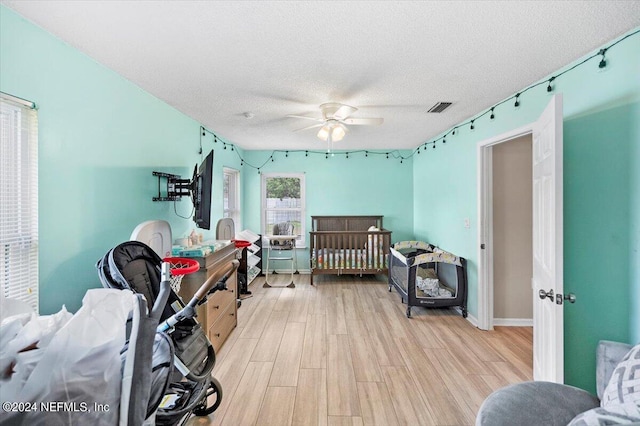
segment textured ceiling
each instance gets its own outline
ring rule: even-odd
[[[427,2],[357,1],[346,2],[314,1],[286,2],[262,1],[0,1],[7,6],[230,141],[246,149],[322,149],[324,144],[315,137],[316,130],[292,131],[314,123],[303,119],[287,118],[288,114],[320,116],[319,105],[332,100],[360,108],[352,117],[384,117],[384,124],[374,127],[354,126],[336,149],[410,149],[482,111],[624,33],[640,25],[640,1],[431,1]],[[427,110],[438,101],[454,102],[443,114],[426,114]],[[248,120],[243,113],[250,112],[255,116]]]

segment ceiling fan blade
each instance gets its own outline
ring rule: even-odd
[[[295,130],[294,131],[294,132],[298,132],[314,128],[321,127],[325,124],[323,123],[318,123],[320,124],[316,124],[299,129]]]
[[[343,120],[342,120],[345,124],[354,125],[379,125],[383,123],[383,118],[348,118]]]
[[[305,116],[297,115],[286,115],[288,116],[286,117],[307,119],[320,122],[324,122],[325,120],[321,118]]]
[[[347,117],[358,109],[355,107],[336,102],[329,102],[320,105],[320,109],[322,113],[323,118],[326,120],[330,119],[341,120]]]
[[[334,118],[338,120],[343,120],[345,119],[356,111],[358,110],[358,108],[351,106],[342,104],[333,115],[333,119]]]

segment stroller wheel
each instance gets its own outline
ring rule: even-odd
[[[219,406],[222,400],[222,389],[221,385],[217,379],[211,377],[208,388],[205,393],[205,395],[199,404],[195,408],[193,412],[196,416],[206,416],[214,412]]]

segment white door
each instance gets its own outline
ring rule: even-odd
[[[555,95],[535,124],[533,130],[533,272],[532,285],[534,300],[533,319],[534,323],[533,362],[533,372],[534,380],[542,380],[560,383],[564,382],[563,353],[563,305],[561,300],[558,304],[555,296],[563,294],[563,144],[562,99],[561,95]]]

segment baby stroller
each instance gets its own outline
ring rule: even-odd
[[[159,298],[166,298],[157,329],[158,334],[168,334],[174,350],[173,363],[175,367],[164,392],[164,397],[156,404],[157,408],[154,413],[148,414],[147,423],[162,425],[183,424],[192,415],[205,416],[215,411],[222,401],[222,389],[220,383],[210,375],[215,363],[215,350],[199,324],[195,319],[195,306],[206,303],[208,296],[217,291],[226,289],[226,282],[239,266],[238,260],[230,262],[228,269],[222,278],[215,283],[212,278],[205,281],[187,305],[170,287],[171,274],[190,272],[188,268],[178,270],[177,266],[184,266],[165,262],[146,244],[136,241],[128,241],[117,246],[109,251],[96,265],[101,282],[105,287],[123,290],[127,289],[144,296],[150,305],[155,305]]]

